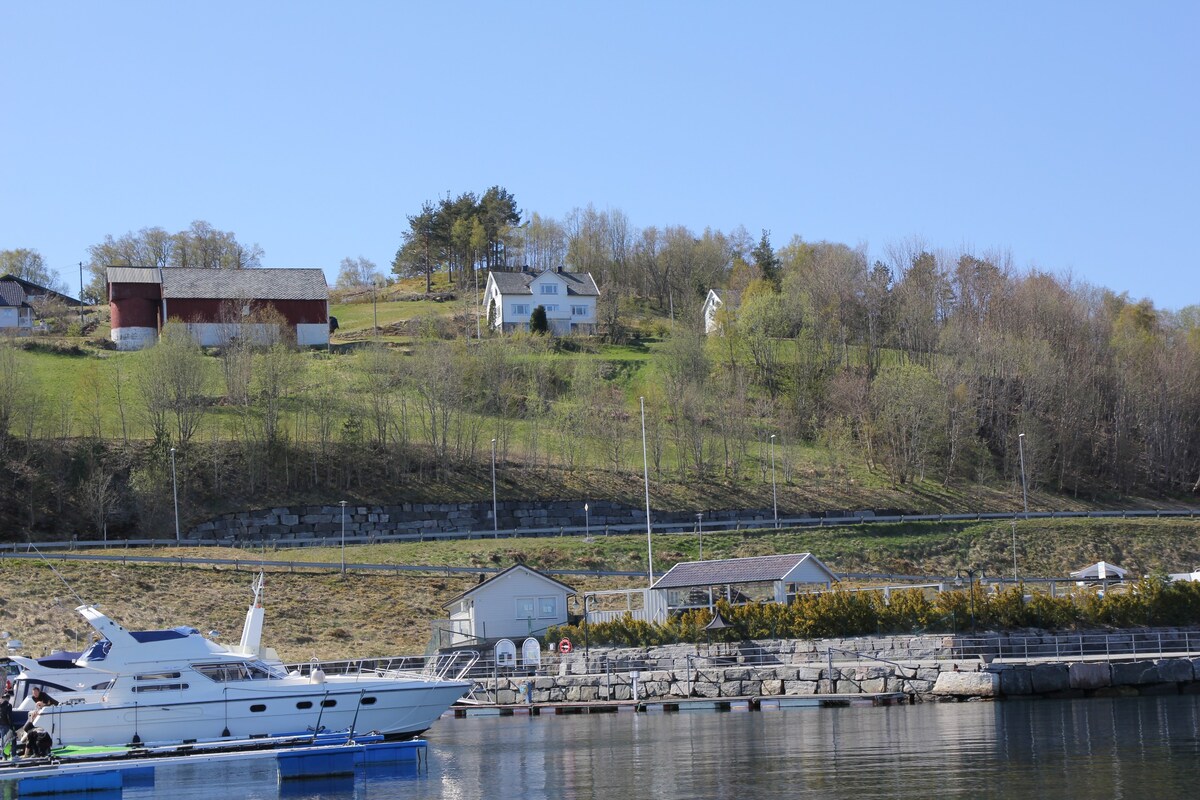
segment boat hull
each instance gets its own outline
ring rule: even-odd
[[[119,745],[133,742],[154,743],[230,738],[245,739],[338,730],[379,733],[391,738],[414,736],[429,728],[454,702],[468,692],[472,684],[463,681],[373,680],[318,684],[263,681],[224,687],[217,696],[207,699],[183,699],[182,693],[159,692],[151,699],[108,698],[98,703],[65,704],[45,710],[36,725],[50,733],[57,745]]]

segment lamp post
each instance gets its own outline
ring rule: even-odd
[[[978,574],[981,582],[986,581],[986,575],[984,571],[980,569],[970,568],[971,569],[960,570],[956,577],[955,583],[959,586],[963,586],[963,576],[966,575],[968,582],[971,626],[973,636],[977,633],[975,602],[975,578]]]
[[[771,466],[773,498],[774,524],[775,529],[779,527],[778,516],[777,493],[774,450],[776,435],[771,433],[770,438]]]
[[[1021,475],[1023,499],[1024,513],[1025,518],[1028,519],[1028,508],[1027,489],[1025,471],[1025,466],[1023,452],[1023,442],[1025,434],[1021,432],[1018,436]]]
[[[178,495],[177,488],[176,469],[175,458],[176,448],[171,446],[170,451],[173,492],[175,530],[177,543],[178,545],[181,541],[179,519]]]
[[[699,556],[698,560],[703,561],[703,536],[702,523],[703,513],[696,513],[697,521],[697,526],[699,541]]]
[[[343,500],[338,502],[341,508],[341,574],[344,575],[346,570],[345,561],[345,513],[347,501]]]
[[[494,437],[491,441],[491,470],[493,503],[493,514],[494,538],[498,538],[498,521],[497,504],[496,481],[496,440]]]
[[[649,585],[653,587],[654,579],[653,574],[652,555],[651,522],[649,493],[648,470],[648,462],[645,427],[645,410],[644,397],[639,397],[641,413],[641,426],[643,449],[645,496],[645,501],[647,528],[648,566]]]
[[[585,502],[584,506],[585,516],[585,541],[591,541],[590,536],[590,521],[589,504]]]

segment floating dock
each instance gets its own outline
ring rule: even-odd
[[[337,742],[307,740],[223,742],[210,745],[185,745],[156,748],[97,748],[89,754],[0,762],[0,789],[6,797],[24,797],[118,789],[128,786],[153,785],[156,768],[189,764],[272,759],[276,761],[280,781],[351,775],[360,767],[386,764],[409,763],[424,764],[428,746],[424,740],[384,741],[376,735],[354,740],[343,738]]]
[[[595,701],[572,703],[550,703],[515,705],[505,705],[482,703],[459,703],[443,714],[443,718],[460,718],[494,716],[540,716],[627,713],[667,713],[701,711],[729,712],[770,711],[805,708],[832,708],[903,705],[912,702],[907,694],[899,692],[870,694],[854,694],[755,696],[716,698],[694,698],[660,699],[645,701]]]

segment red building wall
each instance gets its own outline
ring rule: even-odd
[[[185,322],[221,322],[223,308],[230,308],[235,314],[233,321],[240,321],[242,301],[188,298],[167,298],[167,319],[179,319]],[[328,308],[326,300],[251,300],[250,306],[251,313],[271,308],[279,312],[291,325],[304,324],[328,324]]]
[[[158,328],[161,311],[161,285],[156,283],[114,283],[109,285],[109,297],[112,328],[133,327],[141,327]]]

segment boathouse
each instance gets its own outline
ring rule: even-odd
[[[516,564],[454,598],[443,606],[449,611],[449,620],[440,623],[448,628],[450,642],[445,642],[435,629],[435,640],[441,639],[444,645],[455,646],[503,638],[541,636],[552,626],[567,624],[567,599],[577,593],[573,588],[529,567]]]
[[[112,324],[110,336],[120,350],[137,350],[154,343],[165,321],[177,320],[185,324],[199,345],[218,346],[238,337],[268,341],[283,332],[300,346],[325,346],[329,340],[328,289],[322,269],[216,269],[109,267],[106,276]],[[278,320],[288,330],[278,331]]]

